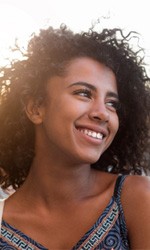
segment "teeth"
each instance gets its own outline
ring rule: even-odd
[[[92,131],[85,129],[84,131],[82,128],[81,132],[93,138],[101,139],[102,141],[103,137],[103,134],[102,134],[98,132],[98,133],[94,131]]]

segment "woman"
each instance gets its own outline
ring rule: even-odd
[[[120,29],[104,30],[99,33],[91,29],[86,33],[75,34],[65,27],[55,30],[51,27],[46,30],[41,30],[39,35],[34,35],[29,44],[27,53],[24,60],[15,62],[8,68],[2,69],[1,80],[0,131],[0,157],[1,175],[0,182],[3,189],[11,186],[17,191],[2,203],[2,216],[0,249],[140,249],[150,249],[150,217],[149,213],[150,203],[150,183],[147,177],[137,176],[148,170],[148,161],[146,151],[148,144],[149,102],[149,80],[138,53],[132,51],[128,42],[130,36],[124,37]]]

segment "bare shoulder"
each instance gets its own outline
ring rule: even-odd
[[[127,186],[125,187],[132,188],[136,185],[137,190],[138,189],[143,188],[141,189],[146,191],[147,188],[149,191],[150,187],[150,177],[146,176],[133,175],[129,175],[129,177],[128,175],[125,182],[127,183],[125,185]]]
[[[124,205],[125,210],[127,208],[125,207],[130,207],[130,214],[131,212],[131,208],[136,209],[136,210],[138,214],[137,207],[142,209],[143,208],[144,210],[147,204],[150,209],[150,177],[142,176],[128,176],[125,181],[122,194],[122,201]]]
[[[150,239],[149,235],[150,229],[150,177],[142,176],[128,176],[125,181],[124,186],[122,191],[122,195],[121,199],[123,207],[126,222],[132,249],[150,249]]]
[[[150,198],[150,177],[144,176],[128,176],[125,181],[124,186],[123,196],[124,196],[129,199],[131,199],[138,200],[136,201],[143,199],[147,198],[145,197]]]

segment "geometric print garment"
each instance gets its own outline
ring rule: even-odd
[[[123,184],[126,177],[127,176],[121,175],[119,175],[117,179],[115,187],[114,194],[110,201],[108,205],[102,214],[98,219],[94,225],[82,238],[72,250],[95,250],[129,250],[129,244],[127,230],[124,216],[123,209],[121,203],[121,193]]]
[[[121,192],[124,180],[127,177],[123,175],[119,175],[116,182],[114,193],[109,203],[94,225],[91,228],[78,242],[71,250],[129,250],[129,245],[124,215],[121,203]],[[2,221],[1,235],[0,242],[0,249],[3,250],[49,250],[43,246],[10,225],[3,220]],[[56,250],[55,248],[51,250]]]

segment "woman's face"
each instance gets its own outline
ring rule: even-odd
[[[88,57],[81,57],[71,61],[67,69],[66,75],[62,77],[56,76],[52,77],[48,82],[46,89],[47,95],[45,103],[39,109],[42,118],[38,133],[40,133],[40,144],[46,148],[50,155],[55,155],[57,161],[57,158],[66,160],[76,164],[81,164],[86,163],[91,164],[96,162],[104,151],[109,147],[115,136],[119,125],[116,109],[118,102],[118,97],[116,79],[114,73],[108,68],[102,64]]]

